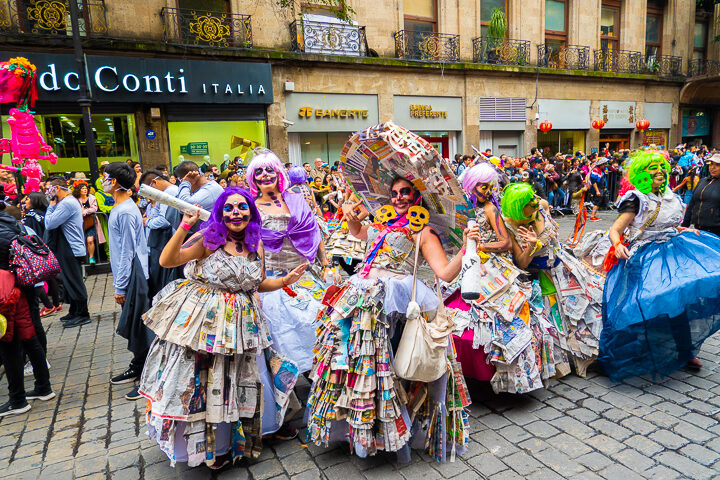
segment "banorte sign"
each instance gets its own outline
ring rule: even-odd
[[[314,118],[323,119],[331,119],[335,118],[344,119],[368,119],[368,110],[354,109],[327,109],[307,107],[300,107],[298,114],[299,118],[304,119]]]

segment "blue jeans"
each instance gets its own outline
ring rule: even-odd
[[[549,192],[548,196],[548,200],[550,204],[553,208],[564,207],[565,193],[562,189],[558,188],[556,190]]]

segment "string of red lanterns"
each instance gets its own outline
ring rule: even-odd
[[[546,121],[541,122],[538,127],[543,133],[545,133],[549,132],[552,128],[552,123],[546,120]]]

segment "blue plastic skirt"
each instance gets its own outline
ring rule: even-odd
[[[611,380],[617,381],[634,376],[648,374],[668,375],[687,364],[696,354],[704,340],[720,329],[720,237],[704,232],[698,234],[687,232],[673,237],[665,243],[650,243],[640,247],[628,261],[621,261],[608,274],[603,293],[603,326],[598,360]]]

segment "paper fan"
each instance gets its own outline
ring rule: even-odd
[[[472,208],[450,166],[427,141],[406,129],[391,122],[387,122],[367,128],[352,135],[341,152],[341,159],[344,175],[347,182],[369,210],[374,213],[377,209],[390,203],[390,184],[393,178],[400,176],[409,180],[421,193],[424,205],[430,212],[430,223],[435,229],[446,247],[460,246],[462,242],[462,231],[466,227],[468,215]]]

